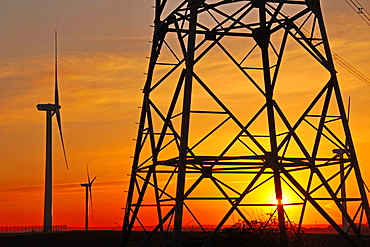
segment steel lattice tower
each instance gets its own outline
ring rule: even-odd
[[[250,214],[258,210],[271,211],[267,223],[274,218],[278,221],[281,246],[288,246],[287,230],[293,220],[299,232],[308,214],[323,218],[350,243],[354,244],[348,234],[352,231],[361,241],[363,225],[368,223],[370,218],[369,206],[355,151],[326,33],[319,0],[189,0],[179,1],[156,0],[153,41],[147,77],[143,92],[144,96],[124,217],[121,245],[126,246],[133,230],[144,230],[147,234],[146,245],[154,238],[161,239],[162,245],[180,246],[184,241],[184,232],[190,223],[206,233],[210,219],[216,226],[209,231],[203,246],[209,245],[222,228],[240,219],[248,225],[253,218]],[[267,198],[270,190],[276,199],[276,204]]]

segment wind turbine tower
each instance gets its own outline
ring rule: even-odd
[[[90,200],[91,210],[92,208],[92,185],[95,180],[97,177],[96,175],[93,179],[93,180],[90,181],[90,178],[87,163],[86,165],[88,182],[84,184],[81,184],[82,187],[85,187],[86,191],[85,196],[85,230],[87,231],[89,228],[89,198]]]
[[[65,162],[68,170],[68,166],[62,130],[60,113],[59,96],[58,89],[57,70],[58,66],[57,61],[57,31],[55,31],[55,96],[55,100],[54,104],[39,104],[36,106],[39,111],[46,111],[46,155],[45,178],[44,206],[44,232],[52,232],[52,117],[56,114],[57,122],[61,139],[64,156]]]

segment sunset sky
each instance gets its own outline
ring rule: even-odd
[[[154,0],[75,0],[61,1],[40,0],[36,1],[22,0],[11,1],[0,0],[0,149],[0,226],[33,225],[42,225],[43,211],[45,152],[45,112],[37,112],[36,105],[40,103],[54,103],[54,30],[58,30],[59,56],[59,88],[63,131],[69,165],[69,171],[65,167],[59,135],[54,118],[54,156],[53,224],[65,224],[69,226],[84,226],[84,215],[85,189],[79,185],[87,181],[85,164],[88,163],[91,177],[97,176],[93,189],[93,213],[90,223],[92,227],[121,225],[128,178],[131,168],[136,134],[142,96],[141,92],[147,68],[152,30]],[[322,0],[322,7],[332,50],[365,75],[370,77],[370,27],[342,0]],[[370,145],[370,87],[356,78],[340,66],[336,65],[339,81],[345,102],[351,97],[351,107],[350,125],[359,159],[361,171],[366,183],[370,186],[370,170],[368,156]],[[370,2],[361,0],[362,5],[369,11]]]

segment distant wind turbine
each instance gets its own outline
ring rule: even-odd
[[[346,213],[347,211],[347,191],[345,171],[344,162],[343,164],[344,155],[346,151],[342,149],[333,149],[333,153],[335,153],[337,158],[339,158],[340,162],[340,177],[341,187],[340,189],[342,201],[341,203],[343,208]],[[349,227],[349,224],[344,214],[342,214],[342,228],[346,233]],[[351,98],[351,97],[348,98],[347,121],[349,125],[350,116]],[[348,141],[346,138],[345,143],[345,145],[348,149]]]
[[[86,162],[86,166],[88,182],[84,184],[82,184],[80,185],[86,188],[86,194],[85,199],[86,197],[85,208],[85,229],[87,232],[89,225],[89,198],[90,196],[90,201],[91,207],[92,209],[92,188],[91,188],[93,183],[97,177],[96,175],[93,179],[93,180],[90,181],[90,178],[87,164]]]
[[[65,163],[68,170],[68,165],[63,137],[62,132],[60,112],[59,97],[58,89],[57,70],[58,65],[57,62],[57,31],[55,31],[55,93],[54,104],[39,104],[36,106],[39,111],[46,111],[46,157],[45,180],[44,208],[44,232],[52,232],[52,116],[56,115],[62,146],[64,155]]]

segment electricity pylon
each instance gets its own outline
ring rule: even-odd
[[[203,246],[210,245],[222,228],[232,225],[236,216],[249,225],[256,210],[271,211],[268,215],[277,219],[281,246],[288,246],[287,232],[294,218],[298,232],[304,223],[320,218],[328,223],[349,243],[355,244],[349,236],[350,230],[363,242],[362,228],[370,219],[369,206],[350,131],[325,28],[319,0],[268,1],[264,0],[197,0],[175,1],[157,0],[155,7],[154,33],[147,77],[143,91],[144,95],[124,218],[121,245],[127,246],[132,230],[144,230],[148,235],[142,244],[147,244],[154,239],[165,245],[179,246],[185,242],[184,233],[190,223],[206,233]],[[268,196],[271,191],[277,202],[272,202]],[[205,227],[206,223],[215,225],[211,230]],[[342,216],[346,225],[341,228]]]

